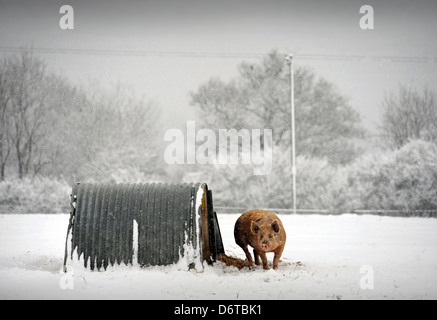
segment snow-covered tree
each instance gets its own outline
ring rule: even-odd
[[[198,118],[204,127],[214,129],[234,128],[259,129],[266,128],[273,129],[273,144],[286,148],[290,145],[290,73],[284,56],[273,50],[258,64],[245,62],[241,63],[238,69],[238,76],[227,83],[217,78],[212,78],[200,87],[196,92],[192,93],[192,103],[198,113]],[[358,149],[354,144],[354,139],[363,137],[364,133],[359,114],[349,104],[346,98],[339,93],[333,84],[322,78],[318,78],[309,68],[297,67],[294,74],[295,84],[296,150],[297,155],[327,159],[331,163],[335,165],[349,163],[359,155]]]
[[[437,144],[421,140],[411,140],[400,149],[366,157],[357,162],[349,171],[347,190],[355,201],[354,208],[375,209],[395,209],[410,210],[437,209]]]
[[[412,139],[421,139],[423,140],[437,142],[437,103],[434,91],[427,88],[421,93],[414,89],[400,86],[397,96],[393,94],[387,95],[381,105],[382,115],[382,122],[380,130],[385,141],[390,148],[400,148],[406,144]]]

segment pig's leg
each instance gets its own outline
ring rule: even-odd
[[[262,260],[263,268],[265,270],[269,270],[267,257],[265,252],[263,252],[259,253],[259,254]]]
[[[260,262],[258,253],[254,248],[253,251],[255,260],[255,264],[258,265],[260,265]]]
[[[277,269],[278,267],[279,260],[283,252],[285,245],[281,245],[283,246],[279,246],[274,252],[275,253],[273,263],[273,269]]]
[[[248,245],[246,245],[248,244],[241,246],[246,255],[247,259],[248,259],[249,265],[253,265],[253,261],[254,262],[252,257],[248,249]]]

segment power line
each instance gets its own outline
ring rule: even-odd
[[[205,52],[183,51],[147,51],[135,50],[91,49],[55,48],[33,47],[28,48],[8,46],[0,46],[0,52],[13,52],[30,51],[35,53],[48,54],[83,55],[94,55],[144,57],[166,57],[189,58],[226,58],[228,59],[261,58],[265,55],[258,53],[236,52]],[[363,61],[378,62],[409,63],[437,63],[437,57],[403,56],[381,55],[367,55],[325,54],[301,54],[297,53],[293,55],[300,60],[315,60],[338,61],[354,61],[359,62]]]
[[[221,58],[259,58],[263,56],[262,54],[246,53],[212,52],[175,51],[148,51],[126,50],[115,50],[111,49],[107,50],[97,49],[89,49],[55,48],[40,48],[4,47],[0,47],[0,51],[7,52],[14,52],[29,51],[36,53],[59,54],[67,54],[102,55],[125,56],[151,56],[162,57],[167,56],[197,58],[207,57],[214,58],[216,57]]]

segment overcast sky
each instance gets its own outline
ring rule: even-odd
[[[85,83],[93,79],[99,79],[103,85],[118,81],[134,87],[136,92],[156,101],[171,125],[192,119],[194,115],[189,105],[189,93],[213,76],[228,80],[237,74],[237,65],[244,60],[256,61],[273,49],[286,53],[291,51],[296,55],[295,64],[312,68],[316,74],[335,84],[339,92],[349,98],[350,104],[360,112],[366,126],[374,131],[378,120],[378,105],[386,93],[397,89],[399,83],[419,88],[427,86],[437,91],[437,1],[360,1],[356,0],[328,1],[228,1],[182,0],[162,1],[99,1],[95,0],[79,1],[0,1],[0,54],[4,53],[6,47],[32,46],[36,48],[47,48],[108,51],[108,55],[93,55],[86,51],[80,53],[37,53],[52,69],[65,75],[73,81]],[[375,30],[363,30],[359,27],[360,7],[366,4],[374,8]],[[74,30],[62,30],[59,26],[60,6],[70,4],[74,10]],[[338,59],[310,59],[309,55],[334,55],[359,56],[364,58],[342,61]],[[114,50],[152,52],[138,56],[111,54]],[[417,61],[392,61],[392,56],[422,58]],[[376,56],[385,57],[377,61]]]

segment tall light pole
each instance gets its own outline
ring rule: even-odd
[[[290,75],[290,97],[291,119],[291,144],[292,156],[291,154],[292,162],[292,182],[293,204],[293,213],[296,214],[296,168],[295,145],[295,118],[294,95],[294,82],[293,61],[293,56],[294,55],[290,54],[286,56],[286,60],[289,67]]]

